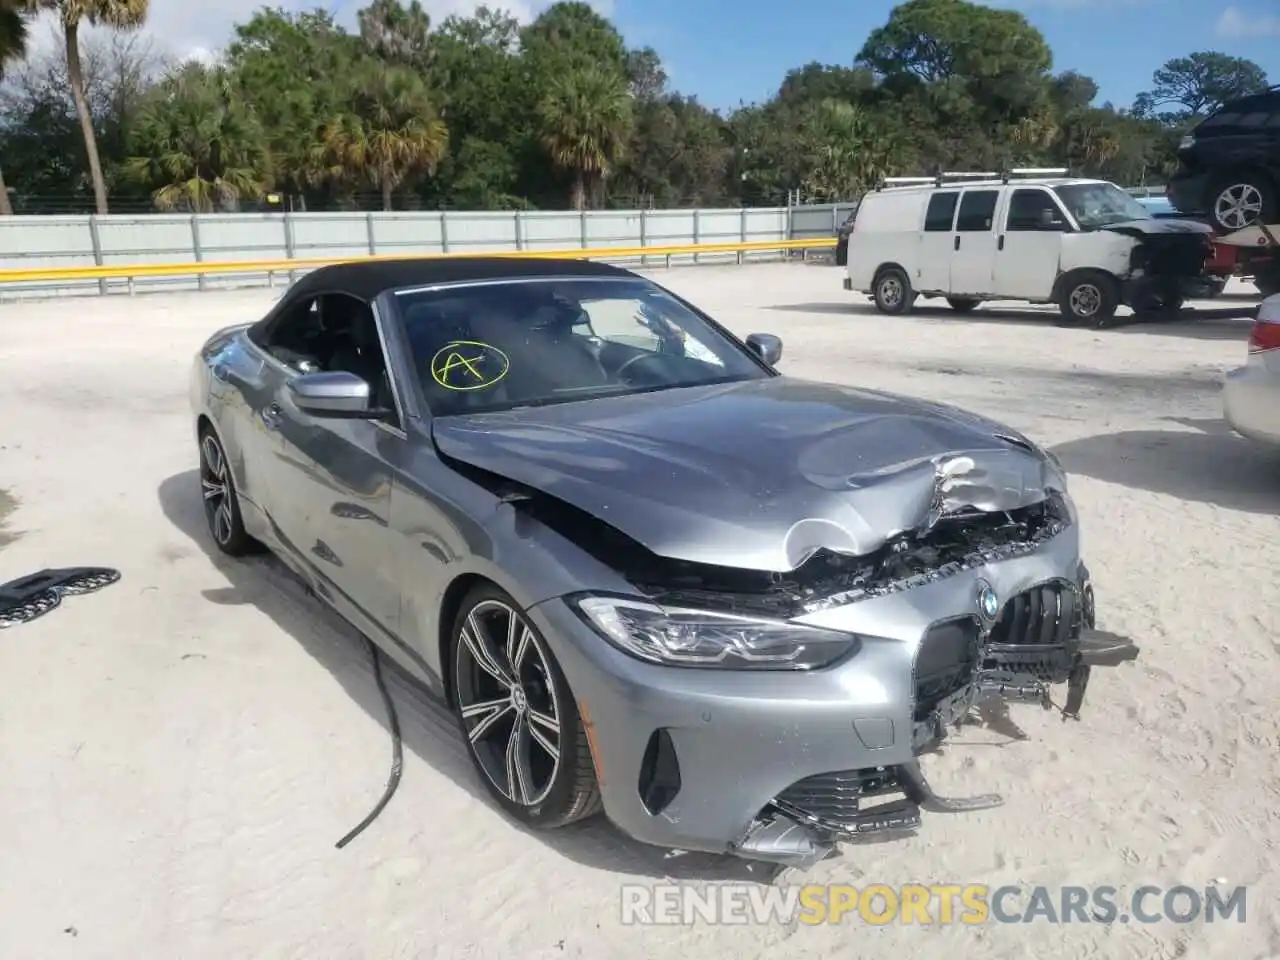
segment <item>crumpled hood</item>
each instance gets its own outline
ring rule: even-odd
[[[1102,229],[1140,238],[1153,236],[1188,235],[1196,235],[1207,237],[1214,232],[1208,224],[1196,220],[1169,218],[1152,218],[1127,221],[1106,225]]]
[[[960,509],[1011,510],[1044,500],[1049,489],[1066,490],[1058,467],[1018,433],[957,409],[884,393],[781,377],[724,385],[689,388],[501,412],[441,418],[433,423],[434,440],[441,454],[559,498],[613,526],[661,557],[781,573],[795,568],[820,548],[853,556],[870,553],[901,532],[926,526],[940,514]]]

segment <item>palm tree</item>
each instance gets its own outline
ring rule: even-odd
[[[358,73],[349,108],[322,125],[312,157],[313,180],[349,181],[354,177],[371,182],[381,193],[383,210],[393,210],[393,194],[409,175],[420,171],[433,176],[449,147],[449,131],[438,115],[423,79],[411,70],[370,63]]]
[[[254,115],[235,96],[225,71],[191,63],[161,85],[138,117],[132,136],[132,155],[123,168],[124,176],[154,188],[153,199],[160,210],[188,210],[199,213],[232,208],[242,199],[260,198],[270,181],[270,159],[264,134]]]
[[[845,101],[830,99],[816,103],[805,116],[798,145],[807,155],[810,170],[804,180],[806,191],[814,200],[832,202],[854,200],[883,177],[891,174],[902,165],[905,157],[905,145],[893,130],[879,128],[874,115]]]
[[[538,121],[542,131],[542,141],[554,163],[574,176],[571,197],[573,210],[585,209],[588,181],[603,181],[624,156],[633,123],[633,102],[626,77],[600,67],[586,67],[558,75],[538,107]]]
[[[95,130],[85,91],[85,81],[80,52],[79,34],[82,24],[101,25],[120,30],[135,30],[145,22],[150,0],[25,0],[29,9],[55,11],[61,22],[65,39],[65,53],[72,94],[83,135],[94,190],[97,214],[108,214],[107,191],[97,147]]]
[[[0,79],[3,79],[5,61],[21,59],[25,54],[27,35],[27,23],[24,0],[0,0]],[[11,216],[13,211],[5,180],[0,169],[0,216]]]

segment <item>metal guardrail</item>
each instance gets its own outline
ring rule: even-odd
[[[761,241],[663,246],[644,246],[443,253],[377,256],[171,263],[0,270],[0,285],[13,283],[126,280],[133,294],[133,280],[151,277],[203,277],[213,275],[269,275],[306,271],[340,263],[387,261],[410,259],[469,259],[491,257],[518,259],[565,258],[569,259],[620,260],[664,258],[668,267],[672,256],[693,256],[737,253],[740,264],[745,253],[803,251],[836,246],[835,237],[818,237],[814,239]]]

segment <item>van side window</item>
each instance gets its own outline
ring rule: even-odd
[[[1035,189],[1018,189],[1013,192],[1007,213],[1006,230],[1011,231],[1037,231],[1049,228],[1048,222],[1059,224],[1064,220],[1059,209],[1046,191]],[[1045,217],[1046,210],[1050,216]]]
[[[951,232],[957,203],[958,194],[953,192],[936,193],[931,196],[927,209],[924,228],[925,232]]]
[[[994,190],[981,190],[979,191],[965,191],[961,201],[956,226],[956,231],[969,232],[986,232],[992,229],[994,215],[999,194]]]

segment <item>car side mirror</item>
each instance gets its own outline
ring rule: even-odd
[[[753,333],[746,338],[746,345],[768,366],[774,366],[780,361],[783,350],[783,344],[781,339],[775,335],[763,333]]]
[[[360,377],[347,371],[323,371],[303,375],[291,381],[288,386],[293,401],[299,410],[318,418],[376,419],[385,412],[373,406],[370,385]]]

